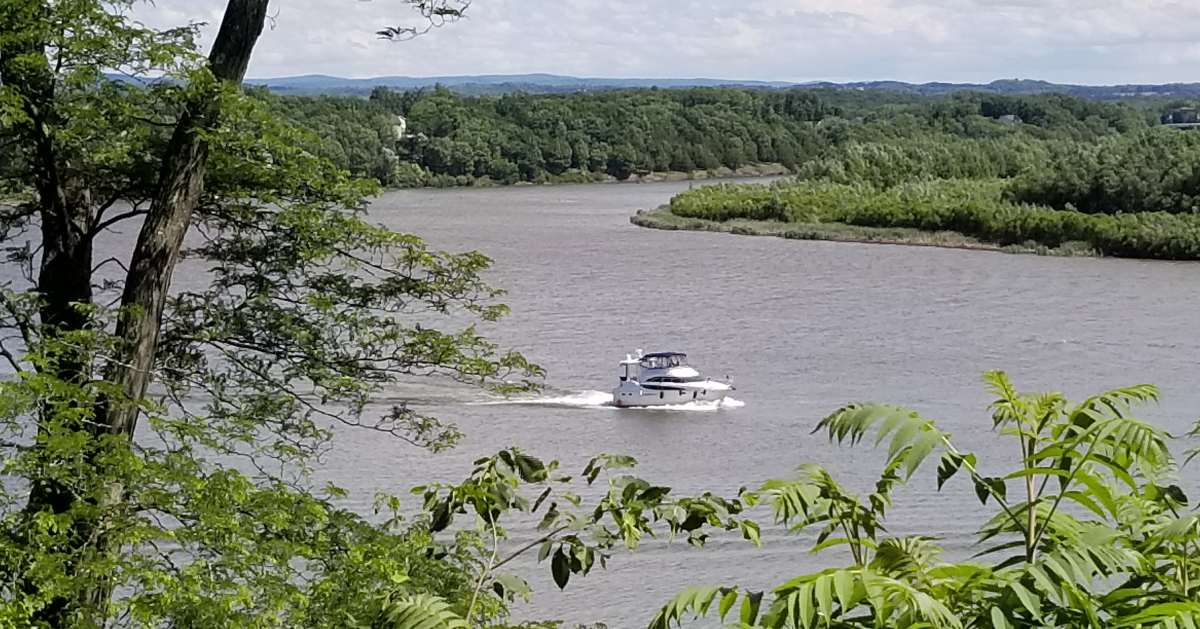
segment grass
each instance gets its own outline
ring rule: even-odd
[[[669,206],[664,205],[654,210],[640,211],[630,218],[630,222],[641,227],[666,230],[706,231],[751,236],[769,236],[800,240],[815,240],[841,242],[922,246],[1029,254],[1067,256],[1097,256],[1097,252],[1085,243],[1067,242],[1058,247],[1049,247],[1030,241],[1017,245],[1003,245],[987,242],[953,231],[927,231],[913,228],[893,227],[871,227],[832,222],[789,222],[770,220],[736,219],[721,221],[682,217],[672,213]]]

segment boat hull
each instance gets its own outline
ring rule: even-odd
[[[647,387],[634,382],[624,382],[613,391],[613,404],[618,407],[651,407],[676,405],[697,402],[713,402],[722,400],[730,394],[731,388],[722,383],[712,382],[710,388],[699,386],[684,388],[660,387]]]

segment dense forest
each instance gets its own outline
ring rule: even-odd
[[[497,97],[463,97],[441,88],[430,91],[398,93],[377,89],[368,101],[334,97],[278,97],[265,95],[280,112],[316,132],[329,143],[328,156],[357,174],[374,176],[387,185],[461,185],[489,181],[501,183],[624,179],[647,172],[708,170],[771,161],[792,166],[819,148],[814,124],[841,112],[812,93],[720,89],[642,90],[563,95],[510,94]],[[398,114],[408,121],[403,139],[392,129]],[[390,159],[401,165],[389,173],[383,165]]]
[[[970,93],[941,98],[905,98],[890,94],[814,93],[826,110],[835,112],[805,129],[808,151],[791,167],[798,177],[768,186],[724,186],[689,191],[671,200],[669,215],[693,222],[664,221],[662,213],[634,218],[639,225],[762,232],[764,227],[733,222],[767,221],[805,227],[765,229],[793,237],[828,238],[830,225],[854,226],[856,235],[870,234],[857,228],[957,233],[991,244],[1030,250],[1058,250],[1123,256],[1174,259],[1200,259],[1200,134],[1160,125],[1162,114],[1187,105],[1178,101],[1147,101],[1135,104],[1098,103],[1062,95],[1016,96]]]
[[[1047,158],[1055,145],[1096,142],[1107,137],[1135,132],[1157,124],[1160,113],[1179,103],[1148,101],[1139,105],[1098,102],[1057,94],[1021,96],[973,92],[934,97],[890,91],[815,89],[774,90],[721,88],[643,89],[540,95],[518,93],[472,97],[441,88],[398,93],[378,87],[368,99],[328,96],[305,97],[256,92],[276,111],[319,135],[322,155],[359,176],[373,177],[388,186],[473,185],[492,183],[621,180],[654,172],[720,171],[758,163],[777,163],[809,176],[903,178],[915,168],[940,176],[981,175],[1010,177]]]
[[[731,88],[641,89],[567,94],[465,96],[440,88],[402,93],[377,88],[369,98],[280,96],[258,91],[271,109],[317,134],[310,148],[343,168],[389,186],[434,186],[627,180],[670,171],[690,176],[727,175],[750,164],[780,164],[797,177],[770,187],[723,187],[689,192],[671,201],[671,213],[690,220],[771,220],[779,222],[956,232],[994,244],[1174,259],[1200,258],[1200,134],[1163,127],[1163,115],[1190,105],[1185,100],[1151,99],[1119,103],[1094,101],[1061,94],[1015,95],[975,92],[930,96],[892,91],[825,89],[737,89]]]

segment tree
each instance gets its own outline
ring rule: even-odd
[[[230,0],[208,58],[196,51],[193,27],[155,31],[127,18],[130,2],[14,0],[0,8],[0,125],[18,164],[7,165],[0,240],[23,277],[4,278],[1,355],[18,378],[0,383],[5,475],[29,490],[0,493],[4,525],[0,616],[7,625],[102,626],[115,616],[140,624],[332,626],[357,613],[371,614],[371,601],[353,609],[313,605],[357,582],[365,591],[403,582],[408,591],[454,590],[454,561],[446,564],[450,577],[414,578],[403,566],[421,565],[419,529],[373,527],[305,487],[308,462],[323,449],[335,424],[359,426],[435,449],[453,444],[458,431],[400,405],[373,419],[368,404],[374,393],[404,377],[436,375],[507,390],[529,388],[540,371],[518,354],[502,351],[469,328],[441,331],[432,317],[445,313],[492,321],[506,312],[479,274],[490,262],[479,253],[450,254],[429,250],[419,238],[370,225],[361,212],[372,189],[305,150],[315,139],[276,118],[261,101],[237,90],[266,17],[267,0]],[[93,242],[109,228],[140,219],[139,236],[126,252],[96,263]],[[176,267],[185,256],[205,263],[208,287],[169,291]],[[378,557],[364,566],[343,560],[347,551]],[[142,82],[110,81],[107,69],[129,74]],[[33,248],[16,240],[33,229],[40,236]],[[175,80],[144,82],[160,72]]]
[[[636,170],[636,154],[634,148],[628,144],[621,144],[612,148],[608,155],[606,171],[608,174],[620,180],[628,179]]]

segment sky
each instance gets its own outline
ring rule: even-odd
[[[1200,82],[1200,2],[1145,0],[578,0],[474,0],[465,19],[408,42],[381,41],[374,33],[385,26],[420,24],[405,0],[272,0],[272,24],[259,41],[247,75],[255,79],[316,73],[347,77],[546,73],[593,77],[708,78],[797,81],[828,80],[880,80],[974,82],[1018,78],[1085,84]],[[157,27],[207,21],[206,47],[220,20],[223,0],[156,0],[137,7],[135,17]]]

